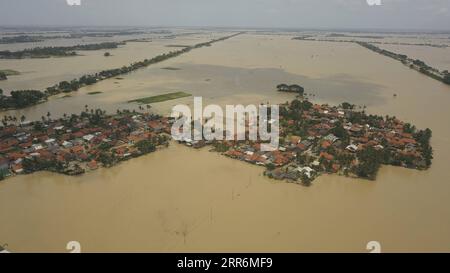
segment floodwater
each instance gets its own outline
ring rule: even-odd
[[[11,60],[9,59],[0,59],[0,70],[7,69],[18,71],[22,75],[14,76],[10,76],[7,81],[1,81],[0,86],[7,94],[13,90],[19,90],[34,89],[43,90],[64,80],[69,81],[80,77],[87,74],[94,74],[103,70],[110,69],[119,68],[125,65],[151,58],[164,53],[177,50],[179,48],[167,47],[171,45],[193,45],[199,43],[208,41],[216,37],[208,33],[193,35],[181,35],[171,39],[157,35],[141,35],[121,36],[121,40],[116,37],[106,38],[91,38],[89,42],[81,39],[57,39],[58,43],[55,45],[54,40],[47,40],[43,42],[36,43],[12,44],[0,45],[0,50],[11,50],[15,51],[19,50],[23,47],[51,46],[70,46],[80,44],[85,44],[127,40],[147,38],[151,40],[147,42],[129,42],[125,45],[121,45],[116,49],[108,49],[92,51],[77,51],[80,56],[64,57],[42,58]],[[108,57],[103,56],[105,52],[109,52],[112,56]],[[68,41],[69,45],[59,41]]]
[[[450,251],[450,180],[447,168],[450,157],[450,128],[446,119],[449,115],[450,87],[407,68],[397,61],[381,56],[354,44],[293,41],[289,35],[262,35],[246,34],[192,52],[126,76],[122,81],[108,80],[80,91],[69,98],[58,98],[26,110],[7,113],[38,118],[50,109],[55,116],[91,105],[114,111],[114,107],[134,107],[126,100],[173,91],[183,91],[204,97],[204,102],[217,104],[238,103],[281,102],[292,99],[291,95],[275,93],[274,86],[281,82],[302,84],[315,102],[336,104],[346,101],[367,106],[370,113],[394,115],[419,127],[432,129],[435,158],[431,169],[423,172],[393,167],[382,167],[376,182],[326,175],[318,178],[310,188],[270,180],[262,176],[263,168],[226,158],[205,149],[196,151],[177,144],[153,154],[121,164],[110,169],[102,169],[77,178],[48,173],[40,173],[12,178],[0,183],[0,242],[9,244],[12,251],[41,251],[64,252],[67,241],[80,241],[83,251],[186,251],[216,251],[297,252],[310,251],[365,252],[368,241],[379,241],[386,252]],[[192,103],[191,97],[153,105],[153,111],[167,113],[175,103]],[[100,95],[88,96],[89,91],[103,91]],[[164,67],[175,67],[181,70],[165,70]]]
[[[400,54],[406,54],[411,58],[423,60],[429,65],[442,71],[450,69],[450,40],[447,34],[416,34],[412,33],[406,34],[382,34],[366,33],[350,34],[342,33],[338,37],[328,36],[336,33],[326,33],[322,34],[310,33],[305,33],[305,35],[313,35],[312,39],[320,39],[325,40],[340,41],[344,40],[349,41],[357,41],[373,43],[378,47]]]
[[[427,47],[421,46],[399,45],[381,45],[380,47],[387,50],[398,53],[404,54],[414,59],[419,59],[423,61],[429,65],[441,71],[450,70],[450,47],[445,48]]]

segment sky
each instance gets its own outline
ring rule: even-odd
[[[381,6],[371,6],[366,3],[374,0],[0,0],[0,26],[34,25],[40,26],[189,26],[283,28],[289,28],[308,29],[312,28],[339,29],[434,30],[450,30],[450,0],[381,0]],[[81,6],[69,6],[66,1],[81,1]]]

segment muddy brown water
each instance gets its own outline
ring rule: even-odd
[[[55,116],[72,111],[81,111],[85,104],[104,107],[113,112],[116,107],[133,107],[125,102],[130,99],[173,91],[183,91],[204,97],[204,102],[220,104],[237,103],[282,102],[293,98],[289,95],[276,93],[273,87],[282,81],[303,84],[314,101],[336,104],[345,101],[367,106],[370,113],[395,115],[422,128],[430,127],[434,134],[432,144],[436,152],[431,170],[423,172],[394,167],[382,167],[376,182],[326,175],[318,178],[310,188],[270,180],[262,176],[263,168],[226,158],[205,149],[198,151],[174,144],[165,150],[106,169],[102,169],[79,177],[69,177],[45,172],[11,178],[0,183],[0,242],[7,243],[12,251],[41,251],[64,252],[67,241],[80,241],[83,251],[156,251],[295,252],[310,251],[365,252],[368,241],[379,241],[386,252],[450,251],[450,181],[448,170],[450,155],[450,128],[446,119],[450,114],[450,87],[406,68],[402,64],[353,44],[291,41],[288,35],[257,35],[247,34],[190,53],[127,76],[117,84],[109,80],[82,90],[70,98],[58,99],[24,110],[8,113],[38,118],[50,109]],[[153,112],[168,113],[173,105],[179,103],[192,104],[192,97],[153,105]],[[90,91],[105,92],[95,96],[86,95]],[[166,66],[182,68],[178,70],[163,70]]]

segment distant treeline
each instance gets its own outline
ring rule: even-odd
[[[394,59],[399,61],[413,69],[432,78],[440,81],[446,84],[450,85],[450,75],[448,70],[442,71],[442,72],[437,69],[432,67],[428,65],[423,61],[418,59],[411,59],[406,55],[402,54],[398,54],[378,47],[369,43],[363,42],[355,42],[358,44],[370,50],[383,55]]]
[[[45,99],[47,95],[38,90],[30,90],[12,91],[10,96],[4,96],[2,91],[0,88],[0,109],[14,109],[23,108],[31,104],[35,104]]]
[[[57,39],[78,39],[86,37],[99,37],[104,38],[118,36],[130,35],[149,34],[171,34],[164,31],[147,32],[141,31],[120,31],[118,32],[100,32],[84,33],[86,32],[78,33],[72,33],[68,35],[47,36],[41,35],[25,35],[9,36],[0,38],[0,44],[28,43],[32,43],[41,42],[46,40]]]
[[[103,80],[119,76],[166,60],[172,58],[176,57],[189,52],[194,49],[198,48],[211,46],[214,43],[228,39],[241,34],[240,32],[232,35],[212,40],[208,42],[201,43],[175,51],[159,55],[151,59],[146,59],[142,61],[136,62],[129,65],[114,69],[104,70],[98,73],[85,75],[77,79],[73,79],[72,81],[63,81],[53,86],[47,88],[44,92],[36,90],[28,91],[11,91],[11,96],[1,96],[0,109],[11,109],[27,107],[38,103],[53,95],[75,91],[76,91],[85,86],[91,85]]]
[[[450,85],[450,75],[448,71],[449,70],[441,71],[428,65],[422,60],[409,58],[407,55],[397,53],[380,48],[373,44],[388,44],[390,43],[370,42],[364,42],[352,40],[335,40],[317,39],[313,39],[309,36],[302,36],[300,37],[294,37],[293,40],[311,41],[330,42],[339,42],[354,43],[364,47],[370,50],[380,54],[394,59],[399,61],[413,69],[432,78],[442,82],[446,84]],[[424,45],[436,47],[441,47],[437,45],[419,44],[405,44],[410,45],[422,46]],[[398,44],[405,45],[400,43],[395,43]]]
[[[414,46],[422,46],[438,48],[447,48],[450,46],[446,44],[442,44],[420,43],[412,43],[392,42],[370,41],[366,43],[377,44],[391,45]],[[349,40],[325,39],[315,38],[315,36],[309,35],[303,35],[305,36],[294,37],[293,40],[313,41],[322,42],[327,42],[350,43],[358,43],[361,41],[353,40]],[[378,37],[377,38],[368,36],[360,36],[338,35],[340,36],[332,35],[328,35],[328,37],[332,37],[339,38],[337,37],[356,38],[362,38],[383,39]]]
[[[94,37],[112,37],[116,36],[133,35],[145,34],[149,32],[139,31],[119,31],[117,32],[101,32],[81,33],[75,33],[69,34],[71,35],[66,38],[73,38]],[[160,32],[157,32],[157,33],[161,33]],[[165,32],[161,32],[162,33],[164,33]]]
[[[45,38],[44,36],[37,36],[19,35],[21,36],[5,37],[0,38],[0,44],[5,44],[22,43],[42,42]]]
[[[332,33],[326,36],[331,37],[342,37],[357,38],[374,39],[384,39],[384,37],[383,36],[379,36],[361,35],[351,35],[336,33]]]
[[[0,51],[0,59],[12,59],[35,58],[63,57],[73,56],[77,55],[76,51],[89,50],[116,49],[120,45],[125,45],[125,42],[103,42],[105,43],[92,44],[80,45],[61,47],[40,47],[18,51],[13,52],[9,51]]]

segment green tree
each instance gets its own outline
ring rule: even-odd
[[[155,145],[149,140],[142,140],[135,145],[141,153],[145,154],[150,153],[155,151],[156,149]]]
[[[365,149],[358,152],[357,155],[359,162],[358,166],[357,166],[355,171],[357,175],[361,177],[366,178],[373,180],[375,179],[379,169],[383,160],[383,156],[382,152],[376,150],[370,146]]]
[[[444,77],[443,81],[445,84],[449,84],[450,86],[450,74],[447,73]]]
[[[341,105],[343,109],[347,110],[351,110],[354,109],[355,105],[351,104],[347,102],[343,102]]]
[[[266,165],[267,170],[271,171],[275,170],[276,166],[274,165],[276,164],[270,163]]]
[[[108,167],[112,166],[114,164],[114,160],[113,156],[109,153],[105,152],[101,152],[99,155],[98,160],[100,162],[104,165],[102,166]]]

